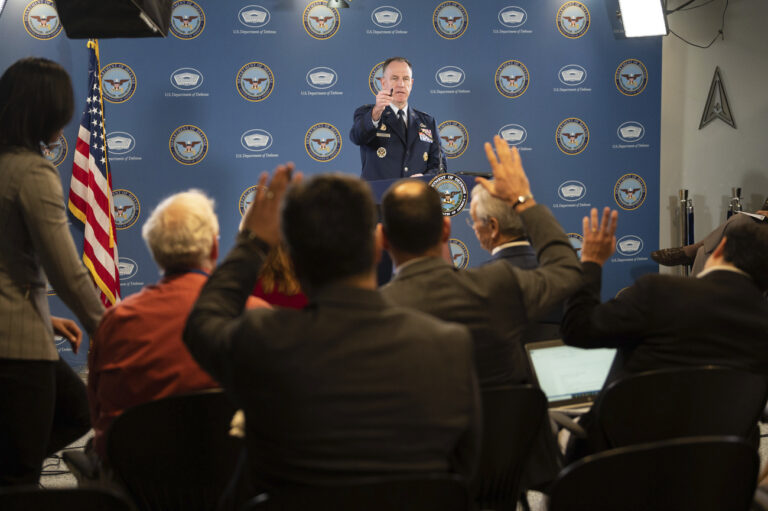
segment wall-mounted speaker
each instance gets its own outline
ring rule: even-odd
[[[173,0],[54,0],[63,26],[68,37],[72,39],[104,38],[166,37],[169,29]]]

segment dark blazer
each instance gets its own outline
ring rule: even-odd
[[[424,174],[445,171],[447,167],[445,157],[442,153],[435,119],[424,112],[408,107],[408,122],[407,139],[400,121],[391,107],[385,108],[377,128],[373,123],[371,113],[374,105],[364,105],[355,110],[353,126],[350,132],[351,141],[360,147],[362,171],[361,178],[371,181],[375,180],[394,179],[420,173]]]
[[[654,274],[641,277],[617,297],[600,304],[601,267],[594,263],[584,263],[585,287],[567,301],[562,327],[563,340],[566,344],[586,348],[617,348],[617,354],[605,385],[623,376],[649,370],[687,366],[716,365],[752,371],[768,376],[768,302],[750,277],[730,271],[717,270],[698,278]],[[572,459],[605,449],[607,445],[590,412],[581,418],[580,424],[587,430],[587,441],[577,441],[569,448]]]
[[[541,266],[534,270],[523,270],[501,260],[472,270],[458,270],[441,258],[426,258],[410,262],[400,269],[392,281],[382,288],[382,294],[392,303],[423,311],[442,319],[466,325],[472,332],[478,375],[482,387],[528,382],[529,378],[528,367],[521,341],[528,324],[548,311],[552,305],[561,301],[581,285],[580,264],[568,239],[556,220],[545,206],[537,205],[522,212],[521,216],[534,246],[538,248],[538,256]]]
[[[242,310],[264,260],[258,241],[249,241],[241,236],[225,261],[212,273],[190,316],[183,337],[192,354],[245,411],[250,468],[255,484],[268,487],[285,483],[319,484],[374,475],[456,471],[468,477],[476,464],[480,415],[477,381],[474,373],[470,335],[464,327],[444,323],[419,312],[388,306],[377,291],[332,284],[313,296],[305,309]]]
[[[491,261],[501,260],[505,260],[517,267],[523,269],[534,269],[538,267],[538,261],[536,257],[536,253],[530,245],[518,245],[504,248],[492,256]]]
[[[563,302],[559,302],[550,307],[549,311],[543,315],[535,322],[529,324],[522,336],[521,341],[525,344],[537,341],[560,339],[560,325],[563,314]],[[519,245],[505,248],[492,255],[492,258],[485,264],[489,264],[495,261],[502,260],[516,267],[523,269],[536,269],[539,265],[535,250],[529,245]]]

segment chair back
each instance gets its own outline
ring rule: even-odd
[[[546,398],[541,390],[531,385],[522,385],[486,389],[482,391],[483,421],[483,431],[480,460],[471,487],[476,503],[480,509],[514,510],[521,493],[520,484],[535,438],[542,427],[547,408]]]
[[[216,390],[168,397],[131,408],[115,419],[107,434],[107,459],[117,478],[126,488],[137,507],[143,511],[189,511],[214,509],[236,466],[242,443],[228,434],[231,419],[236,409],[221,390]]]
[[[611,448],[680,437],[687,437],[707,435],[731,435],[747,438],[754,432],[758,420],[765,406],[768,386],[764,377],[755,373],[711,366],[660,370],[636,374],[613,382],[606,388],[597,405],[596,412],[598,424]]]
[[[436,475],[376,478],[360,482],[335,485],[284,487],[274,493],[258,495],[242,511],[429,511],[467,511],[471,510],[468,490],[465,481],[459,476],[447,474],[434,474]]]
[[[685,510],[708,511],[748,511],[755,489],[760,458],[753,446],[739,437],[715,437],[711,436],[668,440],[609,450],[584,458],[564,468],[550,489],[550,511],[676,511]]]
[[[87,489],[79,488],[57,489],[42,489],[35,487],[22,487],[18,488],[0,488],[0,508],[4,511],[26,511],[49,510],[54,509],[58,511],[133,511],[132,505],[122,496],[114,492],[102,489]]]

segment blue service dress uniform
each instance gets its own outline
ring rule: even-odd
[[[408,106],[408,119],[407,140],[402,123],[390,106],[385,108],[379,121],[378,127],[373,124],[371,113],[374,105],[363,105],[354,112],[354,123],[350,133],[351,141],[360,147],[362,167],[361,178],[370,181],[408,177],[418,173],[422,174],[444,172],[446,168],[446,161],[439,143],[439,136],[434,117]]]

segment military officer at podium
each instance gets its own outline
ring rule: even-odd
[[[408,106],[408,100],[413,84],[412,65],[405,57],[391,57],[383,63],[382,90],[377,94],[375,104],[361,106],[354,112],[354,123],[350,133],[351,141],[360,147],[362,170],[361,177],[366,180],[381,180],[416,176],[429,173],[437,173],[445,171],[445,158],[441,149],[436,123],[434,117]]]

